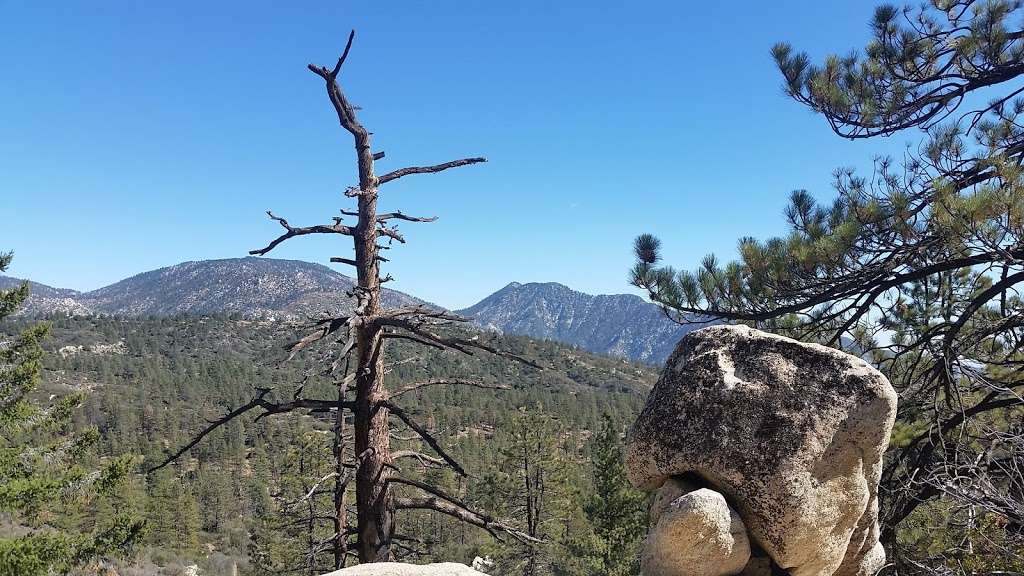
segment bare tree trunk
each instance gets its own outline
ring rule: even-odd
[[[358,316],[367,321],[356,324],[357,352],[355,414],[355,452],[361,460],[357,465],[356,482],[357,526],[360,563],[390,561],[393,532],[394,503],[388,478],[391,464],[390,435],[386,403],[388,396],[384,385],[383,346],[382,327],[374,321],[381,313],[379,269],[378,264],[377,178],[374,173],[374,159],[370,144],[370,135],[353,117],[349,132],[353,134],[359,169],[358,222],[353,239],[357,272],[357,287],[362,301]]]
[[[385,387],[384,339],[404,339],[431,348],[472,354],[472,350],[483,350],[541,370],[538,365],[522,357],[496,349],[476,337],[441,334],[437,330],[466,322],[467,318],[419,304],[385,311],[381,304],[381,284],[391,278],[380,279],[379,270],[381,241],[406,242],[394,222],[432,222],[437,218],[409,216],[400,211],[377,214],[378,186],[410,175],[431,174],[487,161],[481,157],[464,158],[434,165],[405,167],[376,176],[374,163],[385,155],[371,150],[371,133],[362,125],[337,80],[353,42],[354,30],[334,68],[309,64],[308,69],[322,78],[340,125],[353,136],[360,185],[346,189],[345,196],[357,199],[358,211],[341,210],[342,215],[359,217],[356,226],[344,225],[342,217],[334,216],[331,224],[296,227],[269,211],[267,215],[286,231],[263,248],[249,252],[262,257],[289,238],[314,234],[337,234],[352,237],[355,258],[331,257],[331,262],[353,266],[358,276],[352,293],[357,303],[351,315],[316,320],[313,331],[290,346],[288,357],[347,328],[348,336],[333,343],[340,346],[339,353],[324,373],[333,376],[342,360],[346,362],[346,374],[339,384],[337,399],[303,398],[301,386],[290,401],[277,401],[270,388],[255,388],[253,399],[221,416],[151,471],[167,466],[217,428],[252,410],[263,410],[262,416],[299,410],[336,411],[333,449],[335,478],[333,508],[335,534],[332,544],[335,568],[344,568],[349,550],[345,491],[354,471],[357,545],[360,564],[393,560],[394,510],[431,510],[483,528],[496,537],[503,533],[523,542],[538,542],[535,538],[474,509],[436,487],[402,477],[391,464],[395,457],[415,458],[421,465],[448,465],[461,477],[467,474],[425,427],[419,424],[394,400]],[[391,454],[389,416],[394,414],[441,458],[409,450]],[[393,398],[428,386],[461,385],[500,389],[508,387],[458,378],[443,378],[413,383],[394,391]],[[354,417],[352,470],[346,457],[344,410],[351,410]],[[395,497],[392,484],[402,484],[419,495]],[[347,385],[354,381],[355,399],[346,400]],[[356,359],[355,373],[349,374],[347,367],[353,351]]]
[[[388,398],[382,382],[383,369],[379,352],[382,343],[378,328],[359,335],[359,368],[361,373],[357,378],[357,394],[355,402],[355,450],[363,458],[356,472],[356,504],[357,508],[359,557],[361,563],[391,560],[390,544],[394,531],[393,521],[394,506],[390,483],[387,479],[390,473],[391,455],[387,408],[382,404]]]

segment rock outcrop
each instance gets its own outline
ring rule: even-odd
[[[463,564],[453,563],[443,563],[419,565],[400,563],[381,562],[359,565],[332,572],[322,576],[487,576],[483,573],[476,571]]]
[[[715,491],[738,512],[754,545],[794,576],[868,576],[884,564],[884,552],[878,541],[877,490],[882,458],[895,417],[896,394],[884,376],[861,359],[823,346],[804,343],[741,326],[715,326],[693,332],[681,340],[629,435],[626,460],[631,480],[638,487],[654,491],[675,477],[691,483],[682,489],[703,488]],[[667,511],[654,524],[647,546],[660,546],[669,530]],[[693,563],[673,574],[680,576],[713,573],[693,571]],[[715,538],[721,538],[722,512],[719,506]],[[720,561],[732,560],[736,551],[722,550]],[[660,550],[645,550],[645,556],[664,556]],[[724,565],[720,575],[740,572]],[[653,572],[649,575],[668,576],[669,572]]]

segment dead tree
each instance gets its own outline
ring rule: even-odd
[[[396,510],[431,510],[477,526],[500,538],[505,535],[528,541],[533,539],[431,485],[401,476],[394,460],[407,457],[421,464],[444,464],[465,477],[465,469],[445,451],[438,440],[397,403],[398,396],[420,388],[443,385],[493,386],[465,379],[441,379],[414,383],[389,391],[385,385],[385,342],[400,339],[439,350],[452,350],[468,354],[481,350],[540,368],[530,361],[449,329],[469,320],[446,311],[418,305],[385,310],[381,304],[381,285],[392,278],[380,276],[381,252],[395,242],[406,243],[396,222],[431,222],[437,218],[409,216],[399,211],[378,213],[379,186],[410,175],[430,174],[487,161],[480,157],[463,158],[435,165],[406,167],[377,175],[374,163],[384,157],[384,152],[373,152],[370,133],[357,119],[357,108],[350,103],[338,80],[354,39],[354,30],[334,67],[311,65],[307,68],[324,81],[327,95],[342,128],[352,136],[358,168],[358,185],[348,187],[343,195],[356,200],[356,210],[342,209],[329,225],[295,226],[271,212],[266,213],[285,231],[264,247],[249,254],[264,256],[289,238],[315,234],[333,234],[352,238],[354,257],[332,257],[330,261],[355,267],[357,281],[350,295],[355,305],[348,315],[320,319],[312,326],[313,330],[290,346],[289,359],[314,344],[325,346],[330,356],[323,371],[337,382],[337,396],[332,399],[313,399],[297,397],[285,402],[273,400],[269,389],[258,389],[252,401],[233,410],[213,422],[157,468],[167,465],[219,426],[250,411],[261,410],[259,417],[298,410],[335,413],[334,458],[334,554],[336,567],[343,567],[349,553],[349,536],[354,535],[360,563],[392,560]],[[438,458],[414,451],[391,452],[391,415],[396,417],[437,454]],[[356,529],[347,528],[346,488],[354,476]],[[346,460],[345,410],[353,413],[352,460]],[[404,486],[401,498],[395,493],[396,486]]]

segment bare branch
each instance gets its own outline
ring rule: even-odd
[[[353,28],[350,32],[343,52],[335,66],[331,72],[331,77],[336,78],[348,56],[354,40],[355,31]]]
[[[348,486],[348,482],[352,480],[352,476],[362,463],[372,452],[372,448],[367,448],[355,459],[355,463],[345,471],[345,475],[337,483],[342,486]],[[307,500],[315,494],[317,488],[326,482],[338,476],[338,472],[334,471],[323,478],[316,481],[306,494],[306,495],[285,506],[294,506],[305,500]]]
[[[486,158],[476,157],[456,160],[432,166],[414,167],[408,167],[393,171],[383,175],[378,178],[378,183],[382,184],[412,174],[437,173],[452,168],[479,163],[486,162]]]
[[[347,264],[353,266],[357,266],[357,262],[352,259],[341,257],[331,257],[330,260],[331,263],[336,263]],[[377,255],[376,259],[381,262],[388,262],[388,259]]]
[[[265,396],[272,391],[268,388],[258,388],[256,396],[249,402],[230,411],[220,418],[213,421],[190,441],[159,464],[148,469],[146,473],[151,473],[159,470],[165,467],[174,461],[183,454],[196,445],[207,435],[235,418],[244,414],[251,410],[261,406]]]
[[[442,466],[446,465],[446,461],[432,456],[411,450],[398,450],[391,454],[392,461],[408,458],[417,460],[423,468],[430,467],[427,465]]]
[[[201,431],[188,442],[156,466],[150,468],[145,472],[150,473],[160,470],[173,462],[204,439],[207,435],[236,418],[256,408],[261,408],[266,411],[257,418],[270,414],[286,412],[300,408],[324,411],[334,408],[351,408],[351,403],[334,400],[298,399],[285,403],[273,403],[264,398],[273,390],[269,388],[256,388],[257,394],[252,400],[228,412],[218,419],[210,421],[208,426]]]
[[[325,67],[309,64],[307,68],[325,80],[329,98],[336,112],[341,126],[355,137],[357,148],[361,145],[369,147],[369,133],[358,120],[355,113],[355,109],[347,99],[343,92],[336,82],[336,74]],[[372,159],[372,154],[367,148],[366,153],[368,158]],[[350,195],[351,190],[346,192],[346,195]],[[350,37],[354,38],[354,30]]]
[[[344,409],[352,407],[352,402],[346,401],[320,399],[298,398],[288,402],[280,403],[261,402],[260,405],[266,411],[256,417],[256,421],[270,415],[288,412],[298,409],[306,409],[316,412],[326,412],[336,409]]]
[[[381,225],[377,230],[379,235],[387,237],[404,244],[406,242],[403,236],[398,232],[397,228],[390,228],[386,226]]]
[[[412,429],[446,462],[461,476],[467,476],[466,472],[462,466],[442,448],[440,444],[423,426],[418,423],[400,407],[389,401],[386,401],[381,404],[401,420]]]
[[[350,236],[354,236],[355,232],[353,228],[341,224],[337,219],[334,225],[317,225],[306,227],[293,227],[283,218],[275,216],[271,211],[267,211],[268,216],[272,219],[278,221],[286,231],[286,233],[273,240],[270,244],[261,249],[251,250],[248,254],[261,256],[268,253],[281,243],[293,237],[312,234],[341,234]]]
[[[314,482],[312,486],[305,495],[292,502],[287,503],[283,506],[286,508],[294,507],[301,503],[310,499],[317,491],[321,484],[334,477],[337,476],[337,472],[331,472]]]
[[[479,341],[478,336],[472,338],[452,337],[441,336],[426,329],[422,324],[402,318],[385,318],[378,319],[381,324],[407,330],[412,335],[399,335],[389,334],[388,337],[395,337],[411,339],[438,348],[448,348],[457,350],[468,355],[473,355],[473,349],[483,350],[497,356],[508,358],[529,366],[538,370],[543,370],[543,367],[528,359],[518,355],[498,349]],[[413,335],[417,338],[409,338]]]
[[[299,340],[287,347],[289,354],[287,361],[292,360],[298,352],[312,344],[330,335],[344,327],[349,326],[352,321],[351,317],[342,317],[322,320],[315,324],[321,328],[303,337]]]
[[[484,529],[498,540],[502,540],[501,533],[507,534],[519,542],[528,543],[539,543],[544,542],[485,514],[474,510],[456,499],[446,495],[442,496],[435,494],[430,496],[418,497],[395,497],[395,509],[407,509],[430,510],[444,514],[478,527]],[[432,492],[441,492],[434,488]],[[396,480],[393,476],[390,480]]]
[[[382,222],[393,219],[397,219],[412,222],[433,222],[437,220],[437,217],[415,217],[406,215],[399,211],[386,213],[377,216],[377,221]]]

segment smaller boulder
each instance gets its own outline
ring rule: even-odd
[[[741,573],[750,558],[750,546],[745,526],[737,513],[728,504],[722,494],[706,488],[686,492],[688,486],[685,482],[669,480],[660,491],[651,510],[653,523],[641,555],[641,570],[644,576],[727,576]],[[684,493],[668,502],[668,498],[680,492]]]
[[[648,521],[650,526],[656,525],[662,513],[669,509],[672,503],[680,497],[698,490],[703,487],[680,477],[670,477],[655,493],[654,498],[650,506]]]

